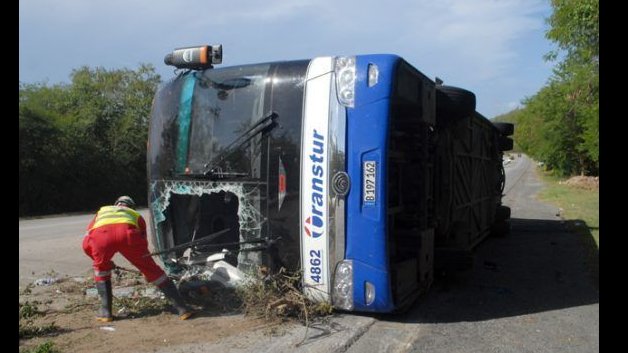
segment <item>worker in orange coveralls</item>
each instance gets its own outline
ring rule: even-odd
[[[186,305],[172,280],[166,274],[149,255],[146,228],[146,224],[142,216],[135,209],[135,203],[129,196],[120,196],[112,206],[102,206],[90,223],[82,244],[83,250],[93,260],[94,276],[97,290],[101,300],[101,308],[96,320],[102,322],[109,322],[113,320],[112,309],[112,296],[111,273],[115,265],[111,260],[115,253],[119,252],[130,262],[141,271],[147,281],[158,287],[173,305],[177,311],[181,320],[187,320],[193,313]]]

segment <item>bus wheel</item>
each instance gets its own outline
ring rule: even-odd
[[[501,222],[506,220],[510,218],[511,214],[511,210],[510,208],[506,206],[501,205],[497,207],[495,217],[495,221],[497,222]]]
[[[513,149],[513,140],[510,138],[506,137],[502,137],[499,142],[501,151],[508,151]]]
[[[475,112],[476,104],[476,98],[475,94],[467,90],[461,88],[450,86],[436,86],[436,105],[437,121],[444,123],[457,120],[466,117],[470,116]]]
[[[501,135],[505,136],[509,136],[513,135],[514,131],[514,126],[512,123],[508,123],[494,122],[493,125],[499,130]]]

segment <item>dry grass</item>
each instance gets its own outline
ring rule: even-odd
[[[304,295],[300,289],[301,277],[300,273],[291,273],[282,268],[278,273],[271,275],[264,275],[266,271],[260,271],[260,275],[257,281],[252,281],[239,289],[238,294],[242,300],[244,313],[258,317],[262,317],[270,321],[290,319],[295,319],[307,325],[315,318],[325,317],[332,313],[332,307],[327,303],[317,303],[310,300]]]
[[[583,176],[574,176],[563,182],[560,182],[560,184],[563,184],[586,190],[593,190],[595,191],[599,190],[599,177]]]
[[[54,322],[44,325],[40,326],[36,325],[30,320],[26,320],[25,322],[20,321],[19,326],[19,338],[22,339],[45,336],[49,336],[57,334],[62,331]]]

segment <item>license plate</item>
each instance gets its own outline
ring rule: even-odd
[[[363,203],[368,204],[374,204],[376,201],[376,184],[377,180],[376,173],[376,161],[363,161]]]

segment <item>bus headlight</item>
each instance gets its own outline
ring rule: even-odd
[[[348,107],[354,107],[355,97],[356,61],[355,56],[348,57],[335,57],[335,73],[337,93],[338,99],[341,104]]]
[[[353,310],[353,270],[352,261],[348,260],[340,261],[336,267],[334,279],[334,284],[332,290],[332,302],[335,307],[345,310]]]

